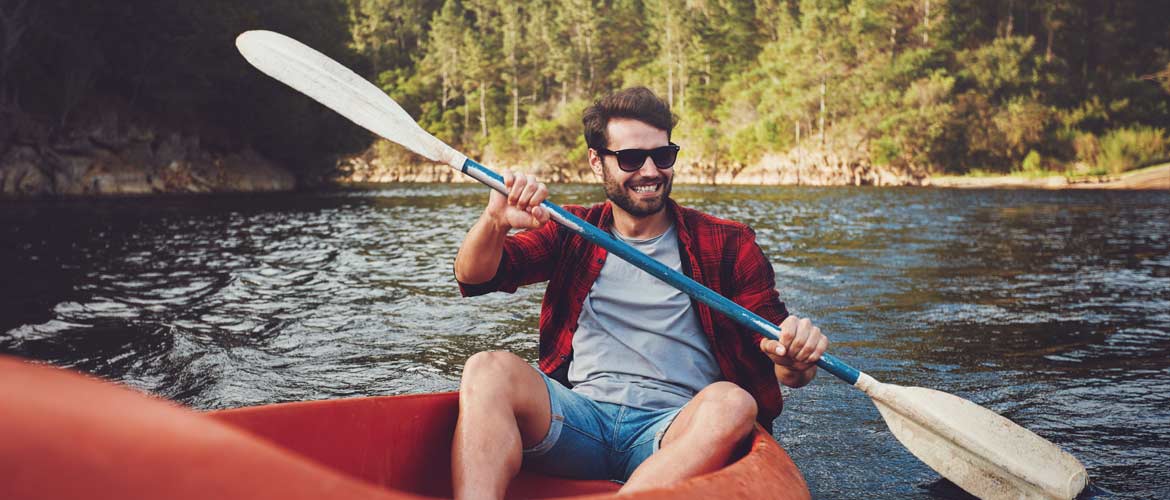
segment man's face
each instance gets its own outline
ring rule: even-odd
[[[651,158],[647,157],[638,171],[626,172],[620,169],[614,155],[598,155],[590,150],[590,162],[594,172],[602,178],[606,196],[616,205],[634,217],[643,217],[655,214],[662,210],[671,191],[673,174],[673,169],[658,169]],[[608,122],[607,131],[609,141],[608,149],[615,151],[627,149],[655,149],[669,144],[667,132],[637,120],[622,118],[613,118]]]

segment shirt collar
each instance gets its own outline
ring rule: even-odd
[[[679,240],[680,244],[689,249],[692,241],[689,228],[685,223],[685,219],[682,208],[673,199],[668,197],[665,208],[668,212],[673,220]],[[602,231],[610,232],[613,222],[612,202],[607,199],[603,205],[601,215],[597,225]]]

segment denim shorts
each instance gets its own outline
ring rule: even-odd
[[[541,442],[523,451],[525,468],[549,475],[579,479],[598,479],[624,482],[642,462],[659,449],[662,437],[682,408],[671,408],[656,410],[644,410],[621,405],[595,401],[572,391],[556,381],[541,373],[549,394],[551,406],[551,421],[548,433]]]

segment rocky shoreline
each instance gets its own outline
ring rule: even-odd
[[[286,191],[296,188],[297,179],[290,171],[273,163],[249,148],[223,152],[203,145],[200,136],[119,121],[117,114],[108,114],[103,119],[41,141],[15,141],[0,148],[0,198],[14,199],[65,196],[140,195],[183,193]]]
[[[713,169],[696,164],[677,165],[675,182],[679,184],[844,186],[897,186],[992,189],[1170,189],[1170,163],[1114,176],[1072,178],[1061,176],[1040,177],[1000,176],[976,177],[954,176],[930,176],[920,171],[903,171],[856,162],[851,162],[832,154],[816,154],[798,150],[783,155],[768,155],[755,165],[736,169]],[[445,165],[429,163],[420,164],[392,163],[365,154],[342,161],[342,171],[347,173],[337,180],[341,185],[375,183],[453,183],[476,182]],[[551,182],[592,182],[596,180],[588,169],[568,171],[541,164],[515,167],[503,167],[492,164],[493,169],[509,168],[534,174]]]
[[[767,155],[751,166],[734,165],[717,169],[697,163],[676,165],[675,182],[679,184],[754,185],[864,186],[921,186],[929,184],[928,177],[923,172],[909,172],[847,159],[840,155],[797,149],[785,154]],[[445,165],[429,163],[414,164],[388,161],[370,154],[365,154],[342,160],[341,169],[345,174],[337,180],[342,184],[387,183],[449,183],[477,182]],[[595,182],[595,178],[589,168],[563,169],[540,163],[522,166],[499,165],[489,161],[491,168],[498,171],[506,168],[531,173],[550,182]]]
[[[13,143],[0,151],[0,200],[61,196],[154,195],[158,194],[290,191],[297,187],[297,176],[247,147],[230,152],[204,146],[198,136],[153,127],[122,123],[114,115],[49,141]],[[676,165],[676,184],[850,186],[909,186],[950,188],[1101,189],[1170,189],[1170,163],[1112,177],[1072,179],[1061,176],[1030,178],[1014,176],[978,177],[931,177],[920,171],[898,170],[850,160],[832,153],[798,150],[765,156],[751,166],[734,165],[717,169],[695,163]],[[444,165],[429,163],[408,163],[381,158],[369,151],[342,160],[339,167],[344,174],[335,181],[341,185],[373,183],[459,183],[475,181]],[[592,172],[586,168],[571,170],[540,163],[523,166],[491,165],[495,169],[507,168],[532,173],[551,182],[595,182]]]

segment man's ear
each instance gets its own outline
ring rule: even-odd
[[[603,179],[603,170],[604,166],[602,157],[593,149],[591,147],[588,151],[589,164],[593,172],[599,179]]]

